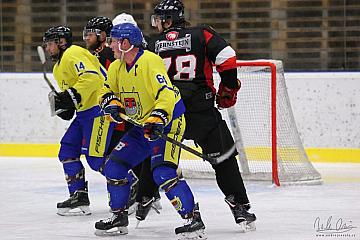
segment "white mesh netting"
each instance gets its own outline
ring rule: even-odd
[[[321,176],[312,165],[305,152],[297,130],[286,88],[283,67],[281,61],[271,60],[259,60],[255,61],[238,61],[238,78],[242,81],[242,86],[238,94],[238,99],[235,107],[227,110],[221,110],[222,114],[234,136],[239,154],[239,166],[241,166],[242,175],[245,180],[252,180],[279,181],[284,184],[317,184],[321,183]],[[210,164],[187,154],[181,160],[180,166],[185,177],[202,178],[214,177],[214,173]],[[269,63],[276,65],[276,75],[272,73]],[[219,81],[219,76],[215,71],[214,76],[217,85]],[[272,171],[273,162],[275,165],[278,173]],[[276,90],[276,97],[272,96],[272,89]],[[260,66],[244,66],[244,65],[258,64]],[[272,78],[274,82],[272,86]],[[276,109],[276,115],[274,115]]]

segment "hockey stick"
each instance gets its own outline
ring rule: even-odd
[[[206,160],[212,164],[218,164],[222,162],[228,158],[233,154],[236,149],[236,146],[234,145],[227,151],[223,154],[218,157],[214,158],[215,157],[210,157],[197,151],[186,145],[169,137],[165,134],[160,132],[156,132],[157,136],[158,135],[165,140],[199,157],[205,160]],[[126,121],[134,125],[134,126],[143,127],[143,125],[135,120],[126,115],[122,113],[119,113],[120,117]]]
[[[40,46],[37,46],[37,49],[38,55],[40,59],[42,65],[43,71],[43,75],[44,79],[52,91],[58,96],[58,93],[55,88],[52,84],[48,78],[46,74],[46,65],[45,67],[46,61],[44,49]]]
[[[48,78],[46,74],[46,68],[45,63],[46,65],[46,59],[44,50],[41,46],[37,46],[37,51],[42,65],[43,71],[43,75],[44,79],[50,88],[51,90],[50,94],[49,95],[49,99],[51,112],[51,116],[54,116],[63,112],[67,110],[61,109],[55,110],[55,101],[51,95],[51,92],[52,92],[57,96],[59,96],[59,94]]]

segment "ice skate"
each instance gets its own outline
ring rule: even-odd
[[[136,212],[135,216],[138,221],[136,227],[137,228],[140,222],[141,221],[145,220],[145,219],[152,208],[156,213],[160,214],[160,211],[158,211],[162,208],[160,203],[158,202],[155,206],[155,203],[156,201],[154,197],[151,198],[147,197],[143,197],[142,202],[137,204]],[[160,201],[160,199],[156,200],[159,201]]]
[[[100,236],[113,236],[124,235],[128,234],[128,227],[127,229],[128,223],[128,214],[126,210],[121,210],[117,211],[114,211],[112,216],[111,217],[107,219],[101,220],[95,223],[95,227],[96,231],[95,230],[95,235]]]
[[[200,215],[198,203],[197,203],[194,208],[193,212],[191,212],[188,216],[184,216],[185,219],[187,219],[187,223],[184,224],[184,226],[178,227],[175,229],[175,233],[178,237],[179,240],[188,240],[203,239],[207,239],[207,237],[204,230],[205,230],[205,226],[202,220]]]
[[[235,196],[231,195],[227,197],[226,196],[225,201],[229,206],[235,219],[235,222],[240,226],[240,230],[241,232],[254,231],[256,230],[255,221],[256,221],[256,217],[254,213],[249,213],[248,211],[250,208],[250,204],[243,204],[237,203],[234,201],[234,197]]]
[[[88,196],[87,186],[86,188],[82,190],[78,190],[74,193],[70,195],[70,198],[63,202],[57,203],[57,207],[58,211],[57,214],[61,216],[73,216],[90,215],[91,213],[89,206],[90,204]]]

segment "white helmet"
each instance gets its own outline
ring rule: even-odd
[[[114,26],[119,24],[126,23],[130,23],[136,26],[137,26],[137,24],[132,15],[124,13],[122,13],[118,15],[113,19],[112,23]]]

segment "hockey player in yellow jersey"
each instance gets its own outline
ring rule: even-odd
[[[45,48],[54,63],[53,74],[62,92],[51,94],[56,112],[59,117],[65,120],[70,120],[76,115],[61,140],[61,145],[58,157],[63,166],[70,196],[68,200],[57,204],[58,212],[59,215],[86,215],[90,214],[87,186],[85,179],[85,171],[80,159],[80,155],[84,154],[89,165],[93,170],[98,171],[105,175],[103,167],[105,159],[104,154],[108,146],[114,125],[115,124],[107,122],[98,104],[98,96],[104,84],[106,75],[106,71],[102,70],[98,59],[87,50],[78,46],[72,44],[72,32],[67,26],[57,26],[49,29],[45,32],[43,40]]]
[[[134,126],[127,133],[111,153],[104,169],[111,166],[118,175],[108,176],[113,182],[110,193],[110,204],[113,214],[110,218],[96,222],[95,226],[97,235],[127,234],[128,216],[125,208],[129,192],[129,184],[126,179],[126,174],[129,169],[143,161],[146,157],[151,156],[151,167],[154,179],[157,184],[164,192],[182,218],[187,219],[187,224],[175,229],[175,233],[182,239],[206,239],[204,232],[205,226],[202,222],[198,206],[194,201],[194,197],[189,187],[184,179],[179,179],[176,170],[178,166],[180,154],[179,147],[167,142],[159,136],[159,132],[178,141],[182,140],[185,127],[184,113],[185,109],[178,90],[170,83],[162,58],[142,48],[142,34],[139,28],[133,24],[125,23],[114,26],[110,34],[111,38],[110,46],[114,52],[115,60],[109,67],[106,93],[101,97],[101,107],[112,121],[119,122],[123,121],[118,113],[126,113],[129,117],[142,123],[143,127]]]

